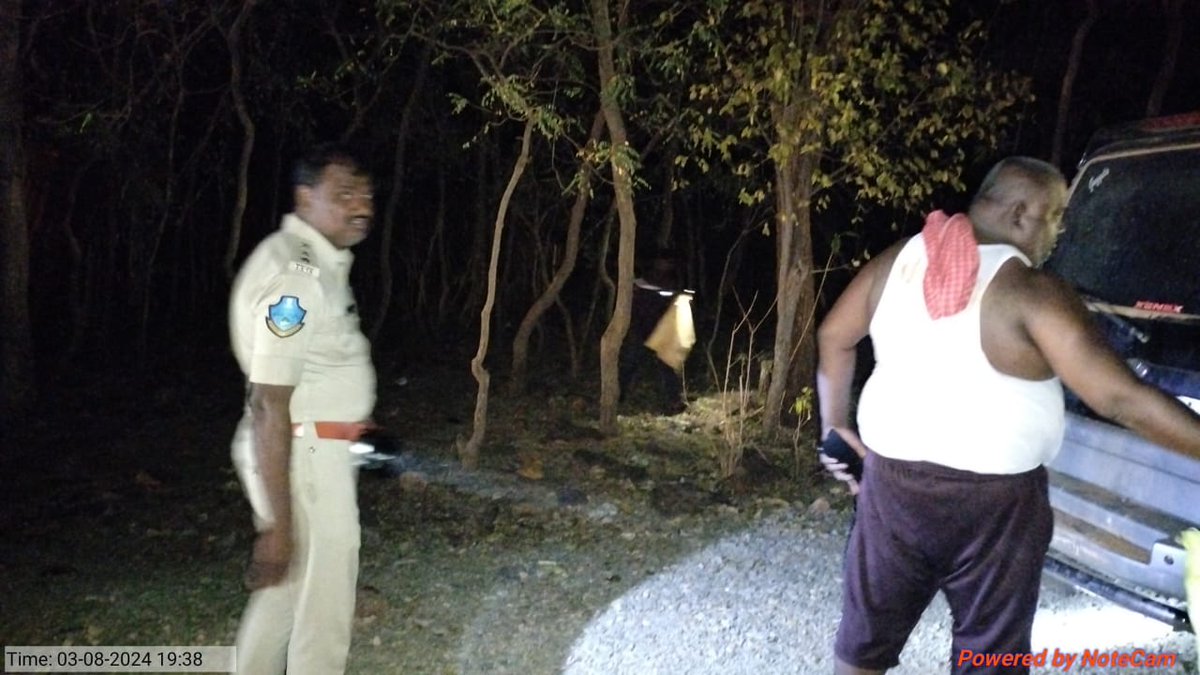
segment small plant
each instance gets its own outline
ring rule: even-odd
[[[813,454],[808,446],[804,444],[802,431],[813,418],[815,403],[815,393],[812,387],[805,386],[792,404],[791,411],[795,415],[796,421],[792,436],[793,456],[793,476],[798,479],[802,474],[806,463],[810,462]]]
[[[719,372],[710,350],[708,355],[710,371],[718,391],[718,424],[721,440],[717,450],[718,465],[721,479],[733,476],[740,465],[756,420],[760,421],[763,410],[753,376],[758,362],[754,356],[755,335],[764,319],[752,320],[751,315],[757,295],[748,308],[738,301],[741,317],[730,333],[723,370]],[[747,343],[744,351],[737,351],[738,338],[743,336]]]

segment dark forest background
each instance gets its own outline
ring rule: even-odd
[[[627,306],[633,264],[659,251],[675,259],[695,297],[701,350],[744,315],[765,319],[760,351],[791,362],[774,409],[811,377],[811,325],[861,260],[919,227],[923,210],[958,205],[991,161],[1014,152],[1049,158],[1069,175],[1091,133],[1105,125],[1200,109],[1200,3],[1189,0],[774,1],[628,0],[0,0],[0,165],[4,399],[10,422],[65,380],[113,369],[195,371],[227,358],[225,306],[230,275],[290,206],[289,167],[298,152],[318,141],[344,140],[360,149],[376,179],[377,231],[358,249],[354,281],[364,321],[382,361],[410,363],[438,349],[467,361],[479,343],[494,238],[500,242],[486,351],[489,367],[510,377],[515,360],[542,359],[576,376],[596,370],[602,335]]]

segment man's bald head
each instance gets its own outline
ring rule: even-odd
[[[971,203],[973,209],[980,201],[1006,201],[1021,195],[1030,185],[1043,188],[1051,188],[1066,185],[1065,178],[1057,168],[1047,162],[1035,158],[1020,156],[1014,156],[1003,159],[993,166],[983,180]]]
[[[1049,163],[1034,158],[1015,156],[1000,161],[988,172],[971,202],[969,213],[980,243],[1009,243],[1020,249],[1036,264],[1041,264],[1049,256],[1057,239],[1067,192],[1066,180],[1058,169]]]

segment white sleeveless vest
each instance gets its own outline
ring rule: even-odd
[[[961,470],[990,474],[1013,474],[1027,471],[1050,461],[1061,447],[1064,425],[1063,393],[1058,377],[1034,382],[1001,373],[989,363],[981,345],[980,310],[983,294],[1003,263],[1015,256],[1029,266],[1029,260],[1016,248],[1007,244],[979,245],[980,269],[969,305],[960,313],[934,321],[930,318],[923,298],[923,280],[928,261],[924,241],[919,234],[906,244],[895,261],[869,327],[877,363],[861,394],[857,416],[861,438],[874,452],[893,459],[929,462]]]

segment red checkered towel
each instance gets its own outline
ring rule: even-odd
[[[980,264],[980,258],[971,222],[966,215],[961,213],[950,216],[939,210],[928,214],[922,233],[928,259],[928,265],[923,282],[925,304],[933,320],[956,314],[965,309],[973,292]]]

